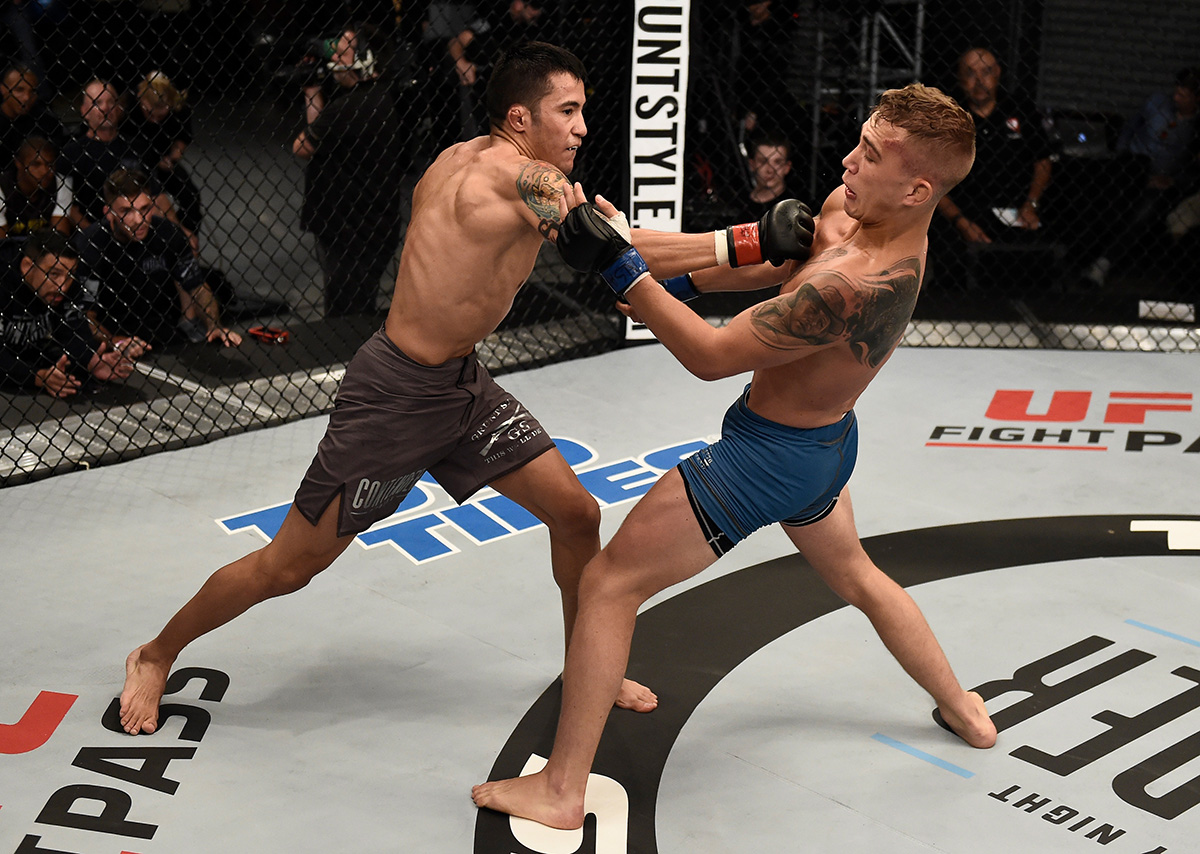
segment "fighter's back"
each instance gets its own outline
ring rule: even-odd
[[[428,169],[414,190],[411,216],[385,331],[408,356],[427,365],[464,355],[497,326],[507,312],[516,293],[533,268],[543,238],[535,226],[536,218],[519,196],[518,181],[523,171],[539,166],[496,137],[481,137],[447,148]]]

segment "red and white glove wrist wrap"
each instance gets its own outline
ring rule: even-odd
[[[732,226],[717,234],[717,263],[727,263],[734,268],[742,266],[762,264],[763,260],[759,232],[759,224],[755,222]]]

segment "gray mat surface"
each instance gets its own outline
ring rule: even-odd
[[[0,637],[6,660],[0,691],[0,851],[134,852],[646,852],[876,851],[975,854],[1104,850],[1136,854],[1195,851],[1200,824],[1200,518],[1195,515],[1200,433],[1194,355],[902,349],[859,403],[862,454],[851,484],[860,531],[874,557],[912,589],[965,685],[997,687],[993,708],[1011,719],[993,751],[975,752],[933,725],[930,701],[891,660],[860,613],[823,602],[778,529],[760,531],[705,574],[650,601],[638,630],[643,650],[683,625],[678,648],[694,662],[721,646],[738,651],[706,675],[635,653],[649,673],[666,673],[659,713],[619,724],[630,755],[665,757],[660,766],[596,785],[596,817],[581,834],[540,833],[474,809],[468,791],[509,755],[536,755],[547,733],[520,723],[558,676],[563,640],[543,529],[480,535],[437,487],[425,485],[423,504],[382,525],[370,548],[356,544],[306,590],[258,608],[186,649],[177,666],[195,676],[170,697],[180,711],[156,735],[132,739],[105,728],[105,713],[120,688],[124,655],[155,632],[216,567],[256,547],[295,489],[325,424],[318,418],[0,491]],[[745,378],[701,384],[654,344],[503,377],[503,381],[581,461],[577,468],[604,503],[602,536],[608,539],[669,450],[714,435]],[[698,630],[689,615],[714,598],[732,615],[763,613],[779,622],[764,642],[752,616]],[[695,696],[695,708],[671,718],[671,699]],[[998,690],[1021,671],[1024,690]],[[1063,649],[1063,661],[1034,666]]]

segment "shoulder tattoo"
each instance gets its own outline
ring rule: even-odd
[[[517,179],[517,189],[523,203],[538,216],[539,224],[538,228],[544,237],[548,237],[551,229],[558,229],[561,224],[560,219],[559,202],[563,197],[566,178],[561,171],[542,162],[530,161],[522,167]]]
[[[845,341],[861,364],[874,368],[881,364],[902,337],[915,305],[922,273],[919,259],[911,256],[880,272],[853,279],[834,271],[815,271],[795,291],[764,303],[751,310],[751,327],[756,337],[771,349],[787,350]]]

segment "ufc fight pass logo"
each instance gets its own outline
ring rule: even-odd
[[[1193,393],[1174,391],[1115,391],[1105,392],[1062,390],[1047,392],[1024,389],[1002,389],[995,392],[981,419],[973,423],[940,424],[932,428],[925,447],[1012,449],[1037,449],[1138,452],[1174,446],[1183,453],[1200,453],[1200,430],[1187,415],[1193,412]]]

